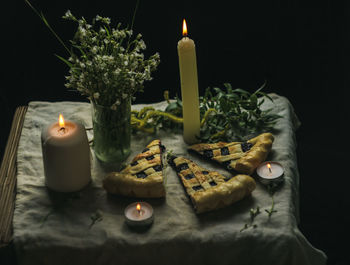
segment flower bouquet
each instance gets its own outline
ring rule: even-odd
[[[131,129],[130,125],[131,103],[135,93],[143,91],[144,82],[152,79],[151,73],[156,70],[160,60],[159,54],[155,53],[146,60],[143,51],[147,48],[140,33],[133,38],[133,28],[122,28],[120,22],[116,27],[112,28],[110,18],[97,15],[90,24],[84,17],[78,19],[68,10],[62,18],[77,23],[77,30],[68,47],[54,31],[42,13],[40,13],[26,0],[27,4],[33,9],[63,46],[69,54],[68,58],[56,55],[61,60],[69,66],[69,74],[66,78],[66,87],[78,91],[91,101],[94,136],[94,151],[99,160],[108,164],[119,163],[126,159],[130,152],[130,139]]]

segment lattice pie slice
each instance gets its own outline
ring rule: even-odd
[[[256,184],[253,178],[247,175],[240,174],[234,177],[228,178],[214,171],[207,170],[199,166],[187,158],[173,156],[168,158],[170,165],[174,168],[181,180],[187,193],[191,199],[197,213],[205,212],[224,207],[242,199],[250,194],[255,189]]]
[[[165,149],[160,140],[154,140],[140,153],[136,155],[130,164],[120,172],[112,172],[107,175],[103,182],[103,187],[110,193],[123,195],[133,197],[149,197],[156,198],[165,196],[165,191],[163,173],[163,166],[162,155]]]
[[[273,135],[270,133],[263,133],[256,137],[251,139],[246,142],[232,142],[228,143],[224,142],[220,142],[212,144],[208,144],[204,143],[200,144],[196,144],[189,147],[189,149],[194,151],[202,155],[207,158],[218,162],[224,165],[229,169],[233,169],[238,172],[246,174],[251,175],[259,164],[265,160],[272,147],[274,139]]]

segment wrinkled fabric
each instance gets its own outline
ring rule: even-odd
[[[271,208],[271,198],[266,188],[257,181],[257,187],[250,196],[231,206],[204,214],[196,215],[180,181],[176,174],[169,166],[165,168],[166,182],[166,199],[146,199],[154,207],[154,223],[148,230],[142,231],[132,229],[127,226],[124,219],[124,208],[138,199],[111,195],[107,195],[101,184],[108,170],[103,168],[92,154],[92,183],[80,192],[72,194],[59,194],[49,191],[45,186],[40,137],[42,127],[57,120],[58,114],[62,113],[66,119],[82,123],[87,129],[92,127],[90,104],[79,102],[30,102],[19,145],[17,159],[18,172],[16,205],[13,222],[14,240],[18,264],[95,264],[260,264],[321,265],[326,263],[326,255],[311,245],[298,228],[299,210],[299,176],[296,159],[295,130],[299,122],[288,99],[271,93],[275,102],[266,101],[263,105],[263,109],[274,108],[273,112],[283,116],[278,121],[274,130],[275,141],[268,160],[279,161],[285,169],[284,182],[274,196],[276,212],[269,218],[265,210]],[[131,151],[127,163],[152,140],[158,137],[169,151],[193,160],[201,166],[228,176],[230,173],[221,167],[189,153],[181,135],[167,132],[160,132],[156,135],[139,134],[132,136]],[[251,227],[241,232],[245,224],[250,224],[250,209],[259,207],[261,212],[254,220],[255,228]],[[152,104],[156,109],[165,109],[167,102]],[[97,214],[103,217],[95,222],[91,219]],[[133,105],[133,109],[139,109],[147,105]],[[88,136],[92,140],[92,130],[87,130]]]

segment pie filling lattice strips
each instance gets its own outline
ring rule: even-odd
[[[163,172],[163,156],[165,149],[160,140],[153,140],[143,151],[135,156],[129,165],[119,172],[112,172],[107,175],[103,182],[103,186],[106,191],[113,194],[117,194],[131,197],[146,198],[157,198],[165,196],[165,190]]]
[[[190,146],[189,149],[196,152],[200,154],[206,158],[216,161],[226,166],[230,170],[234,170],[240,173],[251,175],[258,166],[261,163],[266,160],[267,156],[271,149],[274,138],[271,133],[263,133],[254,138],[251,139],[246,142],[232,142],[228,143],[224,142],[220,142],[212,144],[203,143]]]
[[[222,175],[217,172],[204,169],[192,161],[183,157],[172,156],[168,158],[169,163],[177,173],[182,182],[186,192],[189,196],[197,213],[201,213],[217,209],[222,208],[242,199],[250,194],[255,189],[256,184],[253,178],[247,175],[240,174],[230,178]]]

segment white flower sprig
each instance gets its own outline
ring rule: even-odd
[[[92,21],[92,24],[88,24],[85,18],[78,19],[68,10],[62,18],[78,23],[78,27],[73,40],[70,40],[71,47],[68,47],[56,33],[50,25],[42,12],[35,9],[29,0],[25,0],[31,9],[37,14],[52,33],[70,55],[68,59],[55,55],[70,67],[69,74],[66,78],[66,87],[77,90],[83,95],[87,96],[92,102],[112,109],[116,109],[125,100],[132,98],[135,93],[143,91],[144,85],[144,81],[152,80],[151,73],[155,71],[160,61],[158,52],[146,59],[142,51],[147,49],[140,33],[132,40],[133,33],[132,29],[135,16],[139,1],[137,1],[130,30],[126,28],[122,29],[120,22],[115,29],[110,26],[111,22],[110,18],[97,15]]]
[[[92,24],[88,24],[84,18],[78,19],[68,10],[63,18],[77,23],[78,27],[74,38],[70,41],[72,48],[68,60],[58,56],[62,60],[70,67],[69,74],[66,78],[67,82],[65,87],[76,89],[83,95],[87,96],[90,100],[98,104],[116,109],[123,99],[124,100],[133,96],[135,92],[143,91],[144,85],[144,81],[152,80],[151,73],[155,71],[160,61],[158,52],[146,59],[142,51],[147,48],[139,33],[134,40],[131,39],[133,34],[131,29],[122,29],[120,22],[115,29],[110,27],[111,20],[107,17],[102,17],[98,15],[93,19]]]

